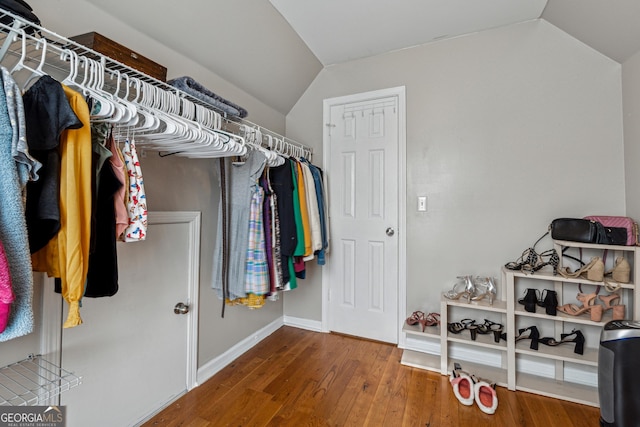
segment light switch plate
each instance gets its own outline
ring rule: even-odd
[[[418,211],[421,212],[426,212],[427,210],[427,197],[425,196],[419,196],[418,199]]]

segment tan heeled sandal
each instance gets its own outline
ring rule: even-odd
[[[606,289],[610,292],[616,292],[620,288],[620,284],[626,284],[630,282],[630,272],[631,270],[630,265],[626,258],[622,257],[617,257],[612,269],[604,273],[605,279],[604,277],[605,285]],[[610,281],[609,276],[612,276]]]
[[[583,303],[582,307],[571,303],[557,307],[557,310],[566,314],[573,316],[578,316],[588,312],[592,321],[599,322],[602,320],[603,310],[603,306],[599,304],[596,304],[596,299],[597,295],[595,293],[589,294],[585,294],[579,293],[576,298]]]
[[[610,308],[612,311],[612,320],[620,320],[624,319],[625,315],[625,306],[618,303],[612,304],[615,301],[620,301],[620,295],[617,293],[611,293],[611,294],[604,296],[601,295],[597,297],[604,303],[603,312],[607,312]]]
[[[602,282],[604,278],[604,263],[600,257],[593,257],[590,262],[579,269],[573,272],[567,267],[558,270],[559,274],[566,278],[576,278],[581,277],[591,281]]]

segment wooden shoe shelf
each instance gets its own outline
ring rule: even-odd
[[[612,319],[612,310],[607,310],[599,322],[592,321],[588,313],[577,316],[572,316],[558,311],[556,316],[547,315],[543,307],[537,306],[535,312],[528,312],[518,302],[528,288],[538,289],[541,294],[544,289],[557,291],[558,305],[566,303],[581,304],[575,298],[580,284],[586,294],[596,291],[598,284],[600,294],[608,295],[603,282],[595,282],[579,278],[565,278],[546,267],[532,274],[502,268],[498,299],[491,305],[484,301],[468,303],[464,300],[450,300],[441,296],[441,328],[427,328],[423,334],[420,327],[405,325],[403,330],[407,335],[440,342],[440,354],[436,355],[410,350],[404,350],[402,364],[437,371],[446,376],[452,370],[451,346],[463,351],[486,352],[492,366],[479,364],[484,358],[475,356],[476,364],[460,361],[466,369],[471,370],[479,376],[490,379],[510,390],[519,390],[598,407],[598,386],[589,385],[579,376],[585,371],[593,378],[597,377],[599,338],[602,327]],[[582,259],[588,262],[592,256],[601,256],[607,251],[606,270],[610,269],[616,257],[625,257],[631,266],[630,282],[620,285],[620,303],[626,306],[625,319],[640,320],[640,293],[636,291],[635,283],[640,283],[640,256],[640,247],[589,244],[564,241],[554,241],[554,247],[559,255],[567,247],[573,257],[582,254]],[[477,340],[472,342],[468,330],[456,335],[447,331],[446,322],[459,321],[459,315],[456,311],[456,321],[450,318],[452,311],[463,309],[479,311],[476,315],[466,316],[481,321],[486,318],[503,323],[508,341],[494,342],[493,335],[478,335]],[[574,353],[574,343],[565,343],[553,348],[540,343],[537,351],[529,348],[531,340],[514,341],[519,329],[534,325],[539,329],[541,337],[554,337],[559,340],[561,333],[569,333],[574,329],[579,329],[585,336],[584,351],[582,355]],[[541,366],[540,375],[532,367]],[[573,271],[577,264],[570,264]]]

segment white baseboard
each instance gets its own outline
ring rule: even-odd
[[[198,369],[197,376],[197,386],[203,383],[250,349],[284,325],[284,319],[280,317],[235,345],[224,353],[210,361]]]
[[[284,325],[312,331],[317,332],[323,332],[322,327],[322,322],[320,321],[313,320],[295,317],[284,315]]]

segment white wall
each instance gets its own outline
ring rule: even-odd
[[[627,215],[637,220],[640,220],[640,168],[638,167],[640,160],[640,51],[623,63],[622,67],[623,99],[624,120],[625,160],[625,180]]]
[[[439,293],[453,285],[458,275],[471,274],[500,276],[500,266],[514,260],[544,232],[552,219],[563,216],[576,217],[598,213],[625,215],[624,170],[620,65],[589,48],[545,21],[536,20],[324,68],[287,117],[287,135],[304,140],[315,148],[314,159],[319,163],[322,144],[322,101],[327,98],[389,87],[406,85],[407,113],[407,310],[439,311]],[[285,315],[321,320],[320,275],[312,274],[312,280],[285,299]],[[416,198],[420,193],[428,195],[428,213],[416,212]],[[536,249],[543,250],[551,247],[550,240],[544,240]]]

